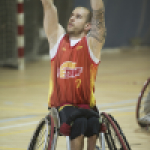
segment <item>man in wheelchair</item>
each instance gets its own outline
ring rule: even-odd
[[[53,3],[53,0],[41,0],[43,5],[44,13],[44,27],[48,40],[50,49],[51,67],[50,87],[49,96],[49,100],[48,104],[50,108],[54,107],[58,109],[60,115],[60,119],[61,123],[60,132],[65,135],[69,134],[71,142],[71,150],[81,150],[83,147],[83,139],[86,135],[88,139],[88,143],[87,150],[95,150],[96,140],[100,130],[100,124],[99,120],[98,115],[95,110],[96,103],[94,95],[94,88],[97,70],[100,62],[101,49],[104,44],[105,40],[105,33],[104,5],[102,0],[90,0],[92,11],[91,11],[84,7],[78,7],[73,10],[68,23],[66,31],[63,28],[59,23],[58,20],[57,10]],[[67,123],[69,116],[77,113],[82,114],[72,123]],[[88,109],[92,111],[92,112],[96,114],[89,117],[84,110]]]
[[[145,116],[142,117],[138,119],[139,123],[150,125],[150,91],[145,99],[144,104],[144,110]]]

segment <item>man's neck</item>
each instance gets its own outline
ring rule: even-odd
[[[72,40],[77,40],[83,38],[85,35],[86,37],[86,34],[82,34],[76,35],[69,34],[69,39]]]

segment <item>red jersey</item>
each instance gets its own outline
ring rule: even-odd
[[[60,41],[57,45],[57,49],[51,58],[51,73],[50,84],[49,101],[48,103],[49,107],[53,107],[52,106],[56,107],[61,106],[65,104],[70,104],[74,105],[87,104],[92,107],[96,105],[96,103],[94,95],[94,88],[96,76],[97,71],[99,62],[95,62],[92,58],[91,52],[87,44],[87,39],[88,38],[84,37],[72,47],[70,44],[69,36],[66,34]]]

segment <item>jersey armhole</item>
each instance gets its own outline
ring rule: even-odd
[[[57,53],[60,43],[63,38],[65,34],[64,34],[60,36],[57,42],[51,50],[50,48],[49,54],[51,61],[54,59]]]
[[[97,65],[101,62],[98,58],[96,58],[91,49],[89,45],[88,44],[87,37],[85,37],[85,39],[88,51],[89,56],[92,62]]]

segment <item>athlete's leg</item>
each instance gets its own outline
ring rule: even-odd
[[[87,150],[94,150],[96,145],[96,143],[97,135],[92,135],[94,136],[88,137],[87,142]]]
[[[79,118],[75,120],[72,126],[71,131],[70,140],[71,138],[71,150],[82,150],[84,146],[84,135],[87,129],[87,119],[85,118]]]
[[[76,139],[71,140],[71,150],[82,150],[84,146],[84,135],[81,135],[75,138]]]
[[[87,133],[86,134],[88,138],[87,139],[87,150],[94,150],[96,145],[96,140],[99,134],[100,128],[100,124],[98,118],[94,117],[93,117],[89,119],[88,118],[87,125]]]

